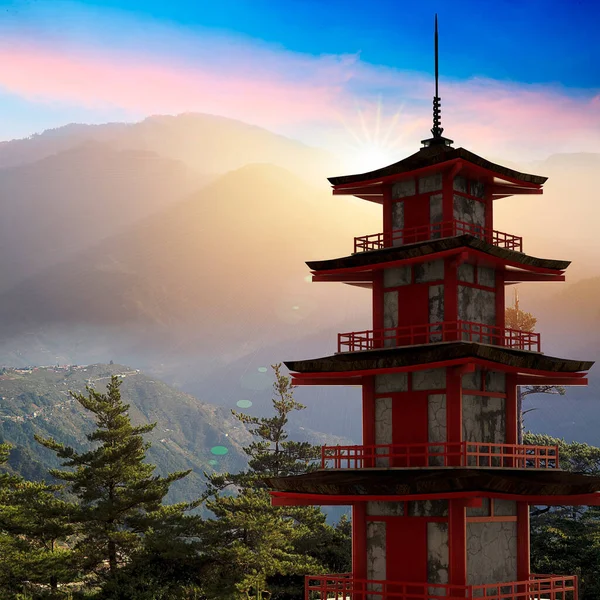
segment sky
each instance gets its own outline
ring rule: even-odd
[[[600,147],[600,46],[597,42],[600,2],[588,0],[470,0],[405,2],[381,0],[236,0],[67,2],[36,0],[0,1],[0,141],[21,138],[72,122],[138,121],[152,114],[209,113],[245,121],[317,146],[360,157],[362,164],[373,167],[418,148],[418,141],[429,136],[433,90],[433,18],[437,11],[440,22],[440,89],[444,134],[472,151],[522,160],[537,160],[559,152],[597,152]]]

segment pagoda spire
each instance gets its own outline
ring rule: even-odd
[[[433,126],[431,130],[433,137],[422,142],[425,147],[436,145],[450,146],[454,141],[442,136],[443,130],[441,126],[441,99],[439,95],[439,66],[438,21],[436,13],[435,17],[434,40],[435,81],[435,94],[433,98]]]

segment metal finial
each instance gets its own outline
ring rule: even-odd
[[[435,138],[441,138],[444,129],[441,126],[441,99],[439,96],[438,84],[439,86],[439,63],[438,40],[438,26],[437,13],[435,19],[434,45],[435,49],[435,95],[433,99],[433,126],[431,132]]]
[[[438,24],[437,13],[435,16],[434,43],[435,69],[435,95],[433,99],[433,127],[431,130],[433,137],[427,140],[422,141],[425,147],[433,145],[440,145],[451,146],[452,140],[442,137],[443,129],[441,126],[441,99],[439,96],[439,62],[438,39]]]

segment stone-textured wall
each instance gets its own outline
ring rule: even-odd
[[[392,230],[400,230],[404,229],[404,201],[393,202],[392,209]],[[402,237],[398,236],[393,239],[393,246],[401,245],[403,242]]]
[[[415,279],[415,283],[423,283],[435,281],[442,281],[444,278],[444,260],[437,260],[416,264],[414,267]]]
[[[393,328],[398,327],[398,291],[390,291],[384,293],[383,304],[383,328]],[[393,341],[391,340],[386,341],[386,345],[393,345]]]
[[[485,390],[490,392],[505,393],[506,389],[506,384],[505,373],[498,371],[491,371],[485,370]],[[482,373],[481,369],[477,368],[473,372],[469,373],[463,374],[462,379],[462,386],[463,390],[482,390]]]
[[[433,285],[429,286],[429,323],[440,323],[444,321],[444,309],[445,305],[444,300],[444,287],[443,283],[438,285]],[[439,335],[432,335],[430,339],[431,343],[441,341],[442,340],[441,332]],[[439,326],[430,328],[431,333],[433,334],[437,331],[441,331],[441,326]]]
[[[517,522],[467,522],[467,583],[471,585],[487,584],[497,582],[517,581]]]
[[[386,523],[378,521],[368,521],[366,531],[367,553],[367,579],[374,580],[386,580]]]
[[[483,228],[485,227],[485,206],[482,202],[454,194],[453,216],[456,220]]]
[[[416,371],[412,373],[412,389],[416,391],[423,390],[444,389],[446,386],[446,368],[439,368],[437,369],[429,369]]]
[[[439,223],[443,221],[443,197],[441,193],[430,195],[430,223],[435,224]],[[442,236],[439,234],[441,233],[433,231],[432,239],[436,239]]]
[[[441,190],[442,188],[442,173],[438,173],[420,178],[418,180],[418,193],[421,194]]]
[[[449,556],[448,531],[448,524],[440,522],[431,522],[427,524],[427,552],[428,566],[427,570],[428,578],[428,582],[432,583],[447,584],[448,580]],[[429,592],[435,593],[434,589]]]
[[[491,325],[495,325],[496,321],[496,315],[495,292],[480,289],[458,284],[458,319],[466,321]],[[489,339],[484,338],[481,341],[485,343],[490,343]],[[472,341],[480,341],[477,337]],[[464,335],[462,339],[467,339]]]
[[[506,422],[505,413],[505,399],[501,398],[478,396],[465,394],[463,397],[463,439],[468,442],[489,443],[505,443]]]
[[[375,398],[375,444],[393,444],[392,426],[392,398]],[[389,467],[389,457],[382,457],[376,459],[375,463],[377,467]],[[385,454],[387,452],[385,448],[377,449],[377,453]]]
[[[443,443],[447,442],[447,429],[446,394],[430,394],[428,397],[428,437],[429,445],[436,442]],[[430,457],[429,466],[443,466],[444,463],[443,456],[437,457]],[[436,452],[443,452],[443,446],[436,447],[432,446],[429,451]]]
[[[414,179],[410,179],[393,184],[392,189],[392,199],[398,199],[412,196],[416,195],[416,185]]]
[[[366,502],[366,514],[369,516],[404,516],[404,502],[372,501]]]
[[[385,269],[383,273],[383,282],[384,288],[388,288],[407,285],[411,284],[411,266],[405,266],[403,267]]]
[[[404,392],[408,390],[408,377],[407,373],[395,373],[391,374],[379,375],[375,376],[375,393],[380,394],[394,392]]]

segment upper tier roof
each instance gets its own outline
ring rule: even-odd
[[[542,185],[548,178],[520,172],[491,162],[463,148],[454,148],[443,145],[433,145],[428,147],[424,147],[414,154],[396,163],[376,170],[361,174],[333,177],[327,178],[333,186],[347,185],[377,180],[403,174],[458,159],[465,161],[499,176],[512,180],[529,184]]]

